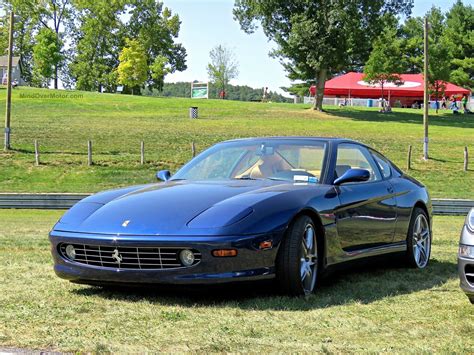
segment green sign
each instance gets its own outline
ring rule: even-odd
[[[208,91],[207,87],[199,87],[195,88],[192,88],[192,93],[191,97],[194,98],[208,98]]]

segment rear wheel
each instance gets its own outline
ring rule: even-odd
[[[411,219],[407,239],[407,255],[406,257],[408,265],[412,267],[421,269],[425,268],[428,264],[431,252],[431,234],[430,225],[425,211],[420,208],[415,208]]]
[[[289,228],[283,241],[280,247],[277,262],[277,279],[281,291],[289,295],[299,296],[312,294],[317,284],[318,268],[318,252],[316,230],[315,226],[311,218],[307,216],[301,216],[294,221]]]

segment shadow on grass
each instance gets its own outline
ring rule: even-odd
[[[258,282],[233,283],[224,285],[202,286],[155,286],[147,288],[132,288],[112,286],[104,287],[84,287],[71,291],[80,296],[91,296],[120,301],[135,302],[145,300],[151,303],[173,306],[218,306],[258,310],[308,310],[342,305],[356,302],[366,304],[383,299],[430,289],[441,286],[450,279],[457,277],[456,263],[435,260],[431,260],[428,268],[424,270],[408,269],[400,266],[400,261],[395,258],[385,258],[356,264],[349,268],[334,272],[321,279],[320,284],[315,294],[305,298],[293,298],[279,295],[274,281],[270,280]]]
[[[348,118],[359,121],[386,122],[408,123],[419,124],[423,124],[423,117],[420,113],[396,111],[389,113],[380,113],[376,111],[343,109],[339,108],[328,108],[326,113],[333,116]],[[439,126],[465,128],[474,128],[474,115],[461,114],[457,115],[449,114],[445,114],[437,115],[430,112],[429,121],[429,125]]]

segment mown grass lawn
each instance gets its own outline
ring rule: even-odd
[[[352,138],[367,143],[384,153],[404,170],[408,146],[413,145],[413,169],[409,173],[426,184],[434,197],[474,198],[474,162],[468,172],[463,172],[463,148],[468,145],[474,152],[474,117],[462,115],[454,116],[449,112],[432,113],[430,121],[430,152],[432,159],[426,163],[421,159],[423,131],[421,110],[399,109],[390,114],[379,114],[376,109],[328,107],[325,114],[314,112],[307,105],[249,103],[236,101],[175,99],[72,92],[82,94],[83,98],[21,98],[20,94],[46,94],[55,91],[26,88],[18,88],[13,91],[12,142],[14,151],[8,153],[0,152],[0,191],[47,192],[94,192],[108,188],[153,181],[156,170],[168,168],[174,171],[192,157],[190,145],[193,140],[200,151],[221,140],[253,136],[295,135],[314,136],[336,136]],[[86,141],[93,140],[95,166],[87,167]],[[33,142],[39,139],[42,165],[34,167]],[[188,117],[188,107],[199,105],[200,119],[191,121]],[[145,141],[147,162],[143,167],[139,163],[140,141]],[[0,103],[5,99],[5,90],[0,88]],[[4,116],[4,105],[0,105],[0,117]],[[3,133],[0,140],[3,146]]]
[[[323,283],[316,294],[306,299],[293,299],[276,295],[268,284],[229,287],[217,289],[161,289],[145,291],[121,290],[109,290],[73,284],[57,278],[53,273],[47,233],[62,212],[50,211],[0,210],[0,348],[15,348],[75,352],[116,351],[125,352],[250,352],[355,352],[360,351],[383,352],[474,352],[474,309],[459,288],[456,269],[456,255],[459,232],[463,221],[461,217],[435,217],[433,250],[431,263],[427,270],[421,271],[395,267],[392,263],[380,263],[354,271],[339,273]]]

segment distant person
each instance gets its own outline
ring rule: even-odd
[[[467,94],[463,94],[461,101],[463,110],[465,112],[469,111],[467,107],[467,105],[468,99]]]
[[[449,109],[454,111],[455,110],[457,111],[458,109],[455,96],[453,94],[450,98],[450,102]]]
[[[445,96],[443,96],[441,102],[441,109],[447,109],[447,97]]]
[[[316,95],[316,93],[317,89],[315,85],[311,85],[309,89],[310,98],[311,97],[315,97]]]
[[[226,98],[226,94],[225,90],[221,90],[219,94],[219,97],[224,100]]]

